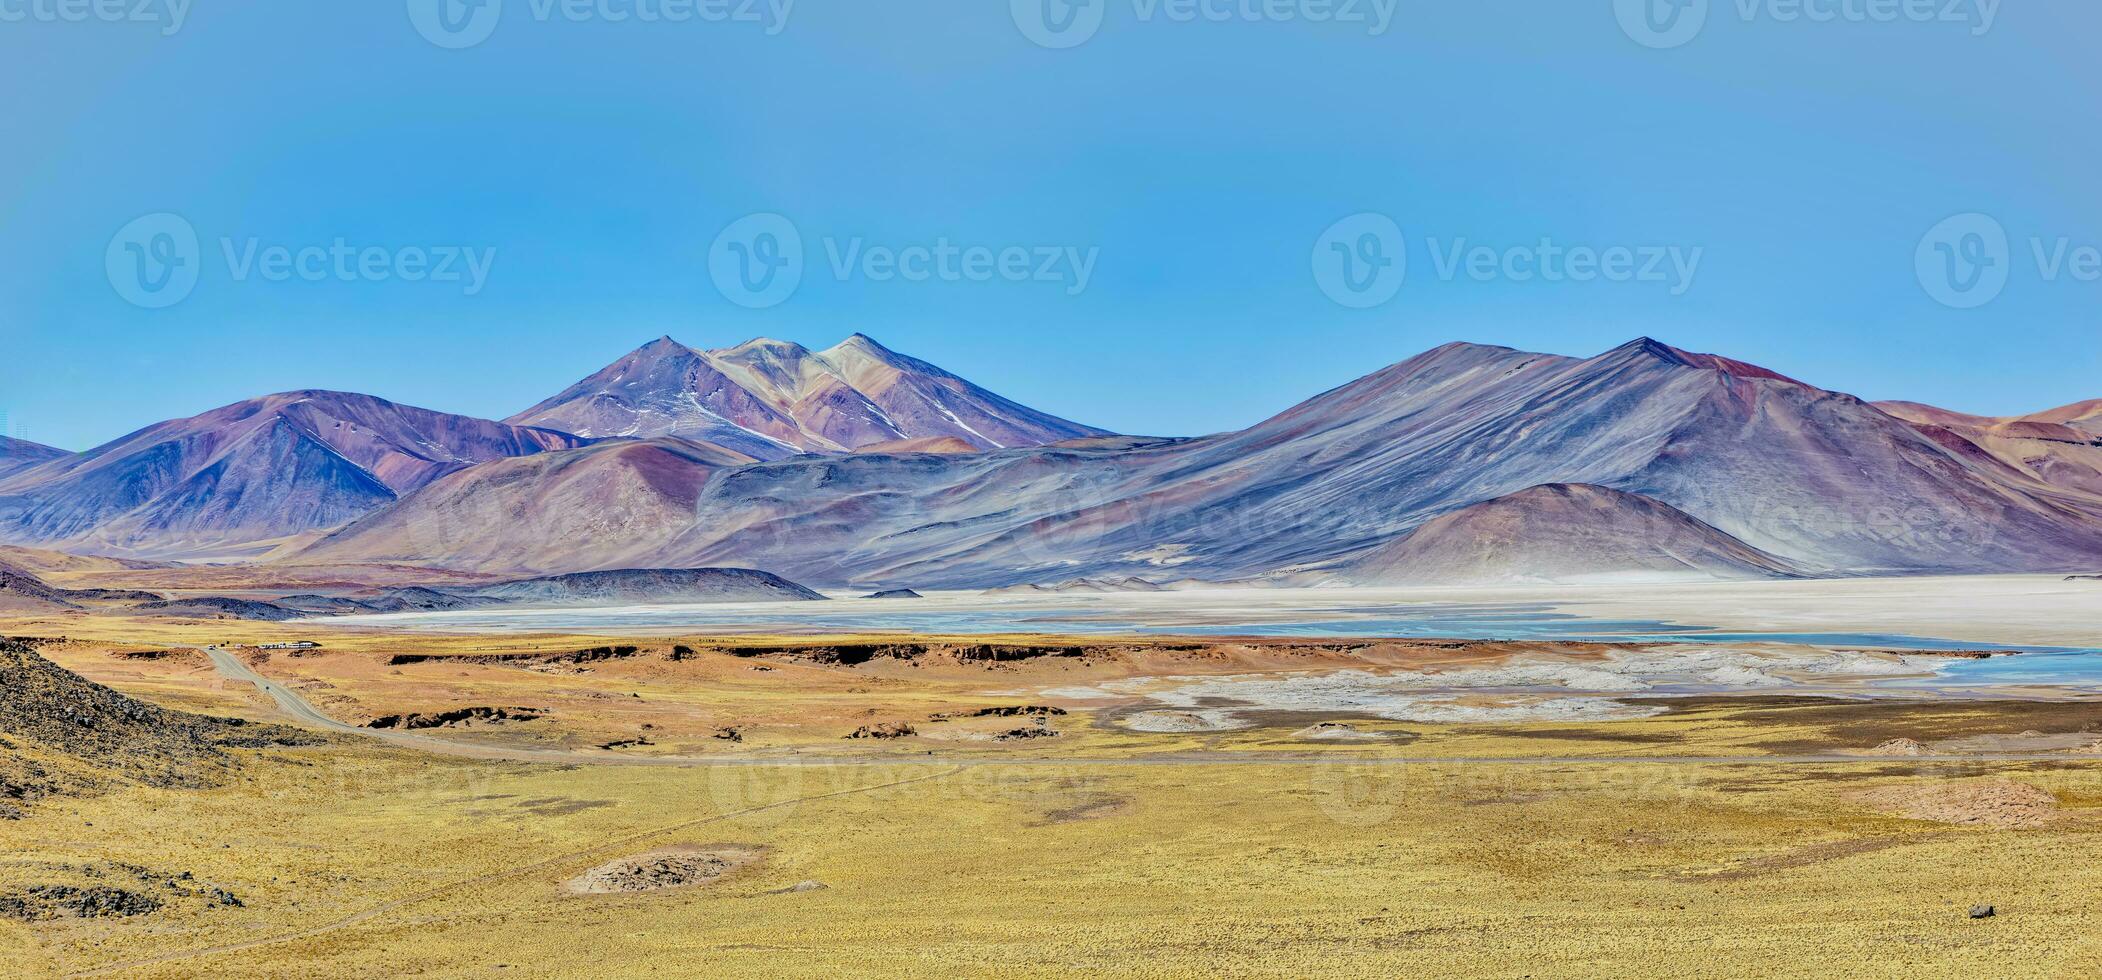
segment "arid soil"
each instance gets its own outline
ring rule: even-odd
[[[719,845],[703,846],[684,845],[660,849],[603,864],[570,881],[566,887],[574,894],[611,894],[659,891],[712,883],[737,870],[761,860],[764,849],[742,845]]]
[[[2040,827],[2059,817],[2058,801],[2052,794],[2033,785],[2006,780],[1976,782],[1931,781],[1885,787],[1859,793],[1853,798],[1871,807],[1908,818],[1942,823],[2004,827]]]

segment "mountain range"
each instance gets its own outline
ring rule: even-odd
[[[254,557],[292,543],[303,533],[338,527],[462,469],[615,439],[668,437],[670,454],[719,466],[876,446],[955,452],[1046,442],[1100,432],[1013,403],[927,363],[892,352],[857,334],[823,354],[778,341],[758,340],[722,351],[697,351],[663,337],[506,423],[403,406],[367,395],[325,391],[295,391],[239,402],[191,418],[166,421],[77,455],[22,442],[5,457],[25,463],[0,470],[0,541],[145,557]],[[572,459],[553,464],[568,474]]]
[[[1741,361],[1680,350],[1646,337],[1588,359],[1450,343],[1315,397],[1244,430],[1186,440],[1118,436],[1031,410],[859,335],[821,353],[770,339],[707,352],[661,338],[504,423],[462,419],[352,395],[284,394],[149,428],[103,448],[0,475],[0,541],[87,547],[140,557],[191,554],[245,542],[276,546],[275,560],[303,563],[390,562],[514,576],[630,568],[749,567],[821,586],[975,588],[1093,579],[1402,583],[1696,576],[1704,578],[2089,570],[2102,564],[2102,401],[2011,419],[1987,419],[1902,403],[1872,404]]]

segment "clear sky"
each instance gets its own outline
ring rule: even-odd
[[[490,418],[514,413],[662,333],[701,347],[771,335],[821,348],[859,330],[1036,407],[1118,431],[1181,434],[1236,428],[1396,360],[1453,339],[1590,355],[1639,335],[1757,362],[1830,388],[2001,415],[2102,396],[2102,284],[2082,276],[2077,248],[2102,244],[2100,5],[2084,0],[1954,0],[1964,22],[1908,21],[1902,11],[1951,10],[1951,0],[1808,0],[1813,21],[1779,0],[1711,0],[1698,32],[1592,0],[1130,0],[798,1],[785,18],[748,0],[519,0],[432,12],[422,0],[322,3],[152,0],[147,23],[67,20],[77,0],[0,0],[0,406],[35,439],[79,450],[149,423],[272,391],[325,386]],[[800,284],[778,304],[751,309],[710,276],[716,238],[754,212],[787,216],[806,253]],[[1406,276],[1384,302],[1335,302],[1318,263],[1392,258],[1343,217],[1386,215],[1406,255]],[[141,272],[181,240],[135,218],[175,213],[200,241],[180,303],[138,305]],[[888,277],[882,251],[943,244],[1026,250],[1026,275],[952,256],[952,276]],[[1998,265],[2007,280],[1954,301],[1922,275],[1945,261]],[[1616,249],[1639,257],[1625,281],[1574,281],[1562,248]],[[270,247],[330,249],[338,241],[376,256],[309,265],[318,282],[268,264]],[[453,247],[493,259],[481,277],[403,282]],[[1976,211],[2009,236],[2004,253],[1986,236],[1922,240],[1944,218]],[[1493,268],[1445,267],[1457,241],[1493,248]],[[700,20],[744,7],[768,23]],[[1656,249],[1661,278],[1641,276],[1640,249]],[[1367,20],[1308,22],[1323,10]]]

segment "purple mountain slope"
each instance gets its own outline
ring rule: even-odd
[[[59,457],[0,477],[0,539],[12,543],[60,544],[134,555],[193,553],[341,525],[453,472],[496,459],[581,446],[588,441],[564,433],[513,426],[394,404],[371,396],[303,390],[240,402],[198,416],[160,423],[78,455]]]
[[[0,435],[0,476],[69,455],[65,451],[36,443]]]
[[[1451,585],[1538,582],[1638,582],[1752,579],[1795,575],[1795,568],[1671,507],[1639,495],[1579,484],[1551,484],[1520,491],[1437,517],[1389,543],[1354,558],[1346,565],[1347,578],[1361,584]]]

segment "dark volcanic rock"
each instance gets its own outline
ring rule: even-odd
[[[162,907],[161,901],[151,896],[112,887],[81,887],[66,885],[43,885],[32,887],[21,895],[0,895],[0,915],[26,922],[63,917],[82,918],[130,917],[152,913]]]
[[[115,602],[142,602],[163,601],[167,597],[158,593],[136,590],[95,589],[65,590],[67,596],[76,601]]]
[[[424,611],[450,611],[489,605],[487,600],[445,592],[418,586],[412,586],[387,592],[375,598],[364,600],[365,607],[370,611],[386,613]]]
[[[469,707],[435,712],[385,716],[368,723],[365,727],[373,729],[389,729],[412,730],[442,728],[469,727],[479,724],[496,724],[537,720],[546,717],[547,711],[533,708]]]
[[[865,596],[868,599],[915,599],[924,598],[921,594],[911,589],[895,589],[881,591]]]
[[[507,582],[475,589],[473,595],[511,605],[557,606],[782,601],[823,601],[826,596],[767,572],[741,568],[687,568],[683,569],[627,569],[584,572]]]
[[[243,907],[244,902],[225,888],[196,881],[190,872],[170,874],[123,862],[101,862],[79,865],[34,861],[12,862],[0,872],[0,917],[32,922],[63,918],[117,918],[152,914],[174,903],[210,909]]]
[[[321,614],[349,614],[373,612],[373,607],[366,602],[346,597],[301,594],[282,597],[273,601],[276,605],[306,613]]]
[[[916,728],[908,723],[898,722],[862,726],[846,737],[850,739],[892,739],[908,737],[917,734]]]
[[[30,752],[47,752],[69,763],[74,777],[165,787],[199,787],[215,784],[238,765],[228,749],[313,744],[318,737],[297,730],[169,710],[118,693],[53,664],[20,641],[0,640],[0,801],[26,802],[80,785],[81,779],[47,771]]]
[[[0,609],[12,606],[18,608],[62,610],[81,608],[80,603],[101,602],[149,602],[162,600],[164,596],[149,592],[125,590],[93,589],[74,590],[51,586],[33,573],[12,564],[0,561]]]
[[[427,663],[474,664],[531,667],[578,666],[605,661],[634,658],[642,652],[638,646],[620,645],[556,652],[527,651],[489,654],[397,654],[390,656],[387,662],[390,667]]]
[[[1067,714],[1066,710],[1055,706],[999,706],[979,709],[973,711],[940,713],[932,716],[930,720],[941,721],[960,719],[995,717],[1039,717],[1062,716]]]
[[[52,609],[75,609],[79,608],[66,591],[51,586],[38,577],[19,567],[0,561],[0,609],[9,606],[34,608],[45,607]]]
[[[232,619],[279,622],[302,617],[302,612],[267,602],[225,597],[196,597],[144,603],[131,607],[135,611],[180,617],[210,619]]]

